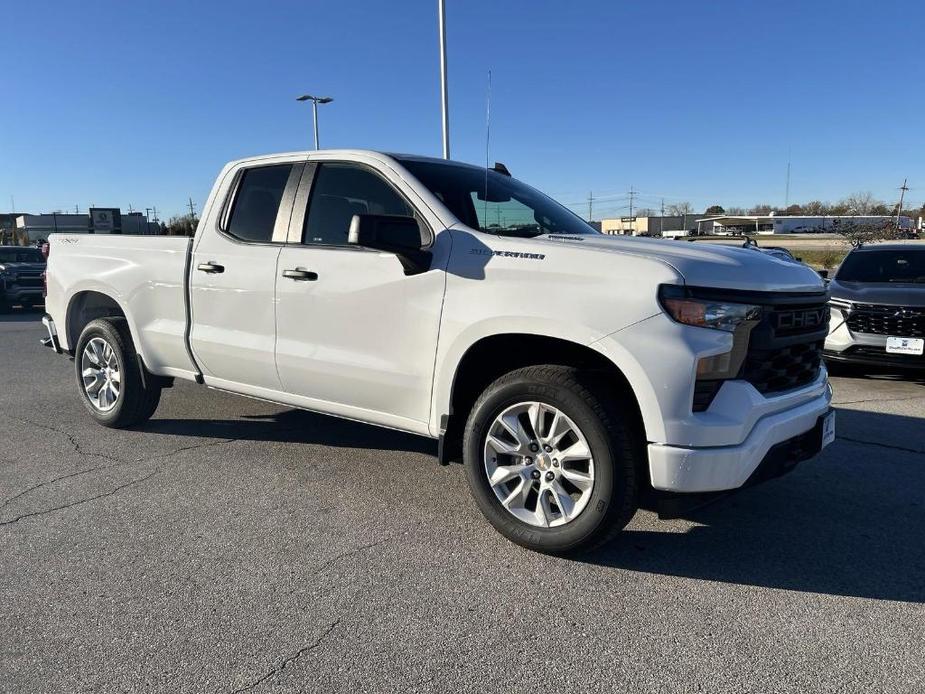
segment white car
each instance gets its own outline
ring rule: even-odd
[[[834,435],[831,393],[820,357],[829,317],[824,283],[810,268],[743,249],[601,235],[552,199],[511,177],[502,165],[490,170],[445,160],[353,150],[270,155],[233,162],[220,173],[193,238],[53,235],[48,269],[47,344],[74,357],[78,389],[89,413],[104,426],[133,426],[153,415],[162,389],[178,378],[222,390],[440,439],[440,461],[463,460],[475,499],[490,522],[508,538],[529,548],[558,554],[604,542],[630,520],[642,495],[655,494],[666,513],[782,472],[817,453]]]

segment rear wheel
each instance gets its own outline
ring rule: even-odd
[[[161,388],[156,378],[148,374],[142,379],[142,366],[139,362],[126,321],[120,318],[105,318],[92,321],[84,329],[78,341],[75,355],[76,375],[83,401],[88,411],[97,422],[107,427],[120,428],[130,427],[146,420],[154,413],[159,401]]]
[[[550,553],[565,553],[599,545],[611,539],[629,520],[636,511],[638,455],[630,418],[621,414],[588,373],[562,366],[534,366],[512,371],[491,384],[474,405],[467,422],[464,440],[464,459],[473,496],[490,523],[507,538],[530,549]]]

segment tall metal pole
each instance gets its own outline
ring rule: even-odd
[[[319,137],[318,120],[317,99],[312,99],[313,115],[314,143],[315,150],[319,150]]]
[[[445,19],[445,0],[438,0],[439,28],[440,58],[442,109],[442,127],[443,159],[450,159],[449,130],[448,94],[447,71],[446,42]]]

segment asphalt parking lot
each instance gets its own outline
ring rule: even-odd
[[[616,543],[590,556],[566,560],[530,553],[507,542],[486,524],[470,498],[461,466],[439,467],[430,441],[179,384],[166,392],[154,419],[140,431],[111,431],[93,424],[78,399],[70,362],[39,346],[42,328],[37,313],[0,315],[0,689],[7,692],[150,691],[186,692],[395,691],[923,692],[925,681],[925,383],[882,376],[834,378],[839,439],[819,457],[786,476],[673,522],[641,511]]]

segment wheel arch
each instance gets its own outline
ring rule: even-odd
[[[98,318],[117,317],[126,319],[133,340],[138,350],[138,344],[133,327],[124,308],[117,299],[102,291],[86,289],[74,293],[68,302],[65,316],[65,332],[68,349],[72,354],[76,349],[78,340],[82,332],[88,323]]]
[[[480,338],[467,348],[457,363],[448,392],[448,400],[438,406],[441,434],[441,463],[460,459],[462,434],[468,414],[479,395],[487,386],[503,374],[522,367],[543,364],[554,364],[592,370],[600,373],[605,382],[617,395],[619,402],[626,404],[634,425],[640,436],[640,444],[645,445],[646,427],[636,392],[623,370],[603,352],[593,347],[563,338],[527,333],[501,333]]]

